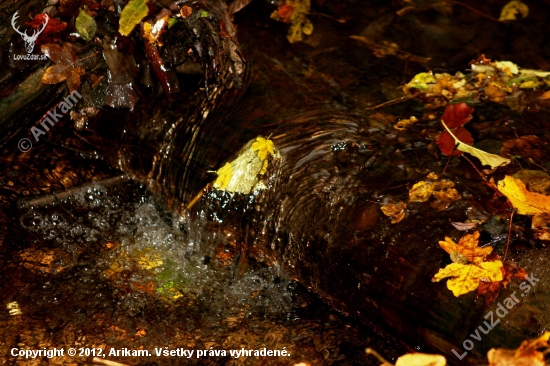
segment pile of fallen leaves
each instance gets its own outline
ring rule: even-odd
[[[543,92],[550,87],[550,72],[537,70],[523,69],[509,61],[493,61],[482,56],[471,63],[471,73],[466,74],[461,72],[455,74],[426,72],[418,74],[408,83],[403,88],[405,94],[411,98],[418,97],[426,101],[426,108],[432,107],[436,108],[449,102],[457,103],[462,101],[469,102],[490,101],[508,105],[511,109],[521,111],[526,107],[521,97],[524,90],[542,90],[537,96],[541,100],[550,99],[550,92]]]
[[[476,290],[476,296],[483,296],[487,305],[494,301],[502,288],[506,288],[513,279],[525,280],[527,274],[524,270],[506,259],[511,240],[514,214],[532,216],[531,230],[535,239],[550,241],[550,177],[543,166],[536,163],[531,157],[544,164],[546,160],[543,153],[544,146],[536,136],[523,136],[513,140],[503,141],[499,156],[471,146],[476,142],[466,125],[474,119],[475,109],[466,103],[457,103],[447,104],[440,118],[440,132],[432,137],[442,154],[450,159],[457,157],[462,157],[471,163],[484,181],[483,185],[490,188],[493,192],[494,207],[489,208],[490,214],[481,207],[477,209],[481,214],[467,214],[469,220],[451,223],[455,229],[464,232],[457,242],[448,236],[438,243],[450,256],[451,263],[441,269],[433,277],[432,282],[438,282],[447,278],[447,287],[457,297]],[[381,206],[381,211],[390,218],[392,224],[398,224],[407,218],[408,206],[414,203],[429,204],[434,210],[443,211],[451,207],[454,203],[465,199],[468,193],[461,194],[453,180],[446,178],[444,173],[429,173],[425,179],[418,181],[410,186],[408,203],[401,201],[388,203]],[[498,255],[491,243],[480,244],[480,232],[477,227],[484,227],[486,232],[492,226],[500,226],[499,232],[504,232],[506,220],[509,227],[506,246]],[[519,169],[514,175],[508,175],[513,169],[508,166],[513,159],[527,159],[542,170]],[[398,130],[403,131],[414,128],[419,122],[418,118],[412,117],[398,122],[393,126]],[[506,166],[506,173],[496,182],[490,176]],[[414,82],[415,87],[430,88],[429,84],[423,85],[427,73]],[[477,168],[475,161],[470,160],[467,156],[475,157],[482,164],[490,169]],[[504,67],[502,63],[488,65],[490,67]],[[508,64],[503,64],[512,68],[511,74],[518,71]],[[494,232],[493,237],[500,234]]]

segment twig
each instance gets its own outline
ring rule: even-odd
[[[448,0],[449,2],[466,8],[470,10],[479,15],[496,22],[501,23],[498,19],[494,18],[493,17],[482,12],[470,6],[459,1],[453,0]]]
[[[383,364],[380,366],[392,366],[392,364],[386,360],[379,354],[374,350],[370,348],[368,348],[365,350],[366,354],[372,355],[378,359]]]
[[[503,261],[506,260],[507,255],[509,247],[509,245],[511,241],[511,235],[513,218],[515,211],[512,211],[511,215],[510,216],[510,222],[509,226],[507,242],[506,249]]]
[[[542,166],[534,162],[532,158],[528,158],[528,161],[533,164],[540,168],[546,172],[548,172],[548,170]]]
[[[450,161],[453,156],[454,152],[455,152],[459,145],[460,144],[457,144],[455,145],[453,150],[449,156],[445,166],[441,174],[445,174],[447,168]]]
[[[338,19],[326,14],[313,12],[309,12],[308,15],[316,15],[325,17],[331,19],[340,23],[346,23],[346,20],[344,19]]]
[[[374,107],[366,108],[365,111],[371,110],[375,110],[380,108],[397,104],[413,99],[412,97],[405,96],[403,97],[386,102],[385,102]]]
[[[460,155],[465,158],[474,168],[482,178],[483,180],[487,182],[488,181],[486,177],[475,165],[465,154]]]

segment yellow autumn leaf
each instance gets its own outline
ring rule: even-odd
[[[272,154],[273,156],[274,152],[274,145],[272,141],[268,139],[265,139],[261,137],[258,137],[254,143],[252,145],[252,150],[257,151],[258,151],[258,156],[263,162],[266,158],[267,160],[268,153]]]
[[[444,179],[440,181],[421,181],[413,185],[413,186],[409,192],[409,202],[427,202],[433,195],[436,199],[444,201],[457,201],[462,197],[454,187],[454,182]],[[431,174],[432,178],[437,175]],[[430,178],[429,174],[428,178]]]
[[[527,5],[521,1],[517,0],[514,0],[509,2],[502,8],[500,16],[498,21],[516,20],[519,14],[521,17],[526,18],[529,12],[529,9]]]
[[[143,269],[150,269],[148,270],[162,266],[164,263],[161,257],[158,253],[153,252],[149,250],[150,251],[146,251],[137,261],[137,264]]]
[[[214,187],[219,189],[223,189],[227,187],[228,186],[231,179],[233,173],[231,164],[230,163],[226,163],[226,164],[219,169],[218,169],[216,173],[218,176],[214,183]]]
[[[443,119],[441,122],[443,126],[452,137],[457,145],[457,150],[467,153],[479,159],[482,164],[491,166],[492,169],[509,164],[512,161],[497,155],[488,153],[463,143],[452,133],[446,125]]]
[[[415,88],[423,90],[427,90],[429,89],[428,84],[435,84],[436,80],[433,74],[424,72],[416,75],[415,76],[407,85],[407,86],[411,88]]]
[[[449,237],[445,237],[445,241],[439,241],[439,245],[448,253],[451,255],[454,253],[458,253],[467,259],[470,263],[476,263],[483,262],[486,256],[490,254],[493,250],[493,247],[489,246],[482,248],[478,246],[478,241],[480,235],[478,231],[471,234],[467,234],[462,237],[457,244]]]
[[[479,287],[480,281],[489,282],[503,281],[503,275],[501,269],[503,265],[501,261],[497,259],[497,261],[469,264],[453,263],[438,271],[432,279],[432,282],[438,282],[443,279],[449,277],[453,277],[447,281],[447,288],[452,291],[454,296],[458,297],[459,296],[475,290]]]
[[[401,202],[395,203],[390,203],[381,207],[381,209],[384,214],[392,219],[391,223],[394,224],[398,223],[403,220],[403,219],[406,215],[406,209],[407,207],[405,203],[400,201]]]
[[[119,26],[119,33],[124,36],[128,36],[139,22],[148,14],[149,10],[147,3],[148,0],[130,0],[126,6],[122,10],[120,15]]]
[[[279,157],[274,145],[273,141],[258,136],[257,138],[248,142],[240,151],[235,159],[227,163],[216,172],[218,176],[213,185],[214,188],[231,192],[235,192],[247,194],[251,193],[255,189],[261,189],[266,186],[258,178],[267,172],[268,164],[268,156],[271,155],[275,158]]]
[[[503,180],[498,182],[498,190],[507,197],[510,202],[512,203],[513,207],[517,209],[519,214],[527,215],[531,215],[543,213],[550,213],[550,196],[545,195],[528,191],[524,183],[520,180],[511,176],[506,176]]]
[[[399,357],[396,362],[395,366],[446,366],[446,361],[445,357],[441,355],[437,355],[418,353],[408,354]]]

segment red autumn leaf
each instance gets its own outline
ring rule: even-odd
[[[486,282],[480,281],[479,286],[476,293],[476,300],[479,296],[483,296],[484,298],[485,307],[487,307],[495,301],[500,291],[503,287],[502,281],[492,282]]]
[[[42,34],[46,35],[55,33],[63,31],[67,28],[67,23],[42,13],[36,15],[32,21],[26,23],[26,25],[33,28],[37,30],[41,29],[43,25],[47,22],[46,26]]]
[[[462,126],[463,125],[470,121],[473,117],[474,108],[469,107],[465,102],[457,104],[448,104],[441,118],[450,129]]]
[[[61,32],[65,31],[67,27],[67,23],[42,13],[36,15],[32,21],[26,23],[27,26],[39,31],[46,24],[44,29],[37,38],[36,43],[38,45],[53,43],[61,39]]]
[[[485,307],[487,307],[495,301],[501,289],[507,287],[513,279],[525,280],[527,277],[527,272],[522,268],[518,266],[513,262],[509,261],[504,261],[501,269],[503,276],[503,280],[495,282],[481,282],[477,290],[475,298],[477,299],[480,295],[484,297]],[[493,253],[491,254],[496,260],[500,260],[499,256]]]
[[[289,23],[291,19],[291,17],[295,9],[293,6],[289,5],[282,5],[282,6],[278,8],[277,14],[285,23]]]
[[[451,135],[446,131],[439,135],[436,141],[437,146],[440,148],[444,155],[449,156],[457,156],[463,153],[455,148],[455,141]],[[469,131],[462,127],[458,127],[452,131],[455,136],[462,142],[469,145],[473,144],[474,140]]]

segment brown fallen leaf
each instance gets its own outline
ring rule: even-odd
[[[504,141],[500,151],[500,155],[505,157],[516,156],[520,156],[524,159],[532,158],[534,160],[539,163],[543,162],[548,153],[545,150],[545,142],[535,135],[526,135],[515,139]]]
[[[41,46],[42,52],[50,58],[55,64],[55,65],[48,67],[41,78],[41,82],[45,84],[57,84],[61,82],[66,81],[68,88],[71,93],[79,89],[81,76],[85,75],[85,71],[82,67],[77,65],[78,60],[72,47],[69,43],[64,43],[63,48],[59,45],[50,43]]]

